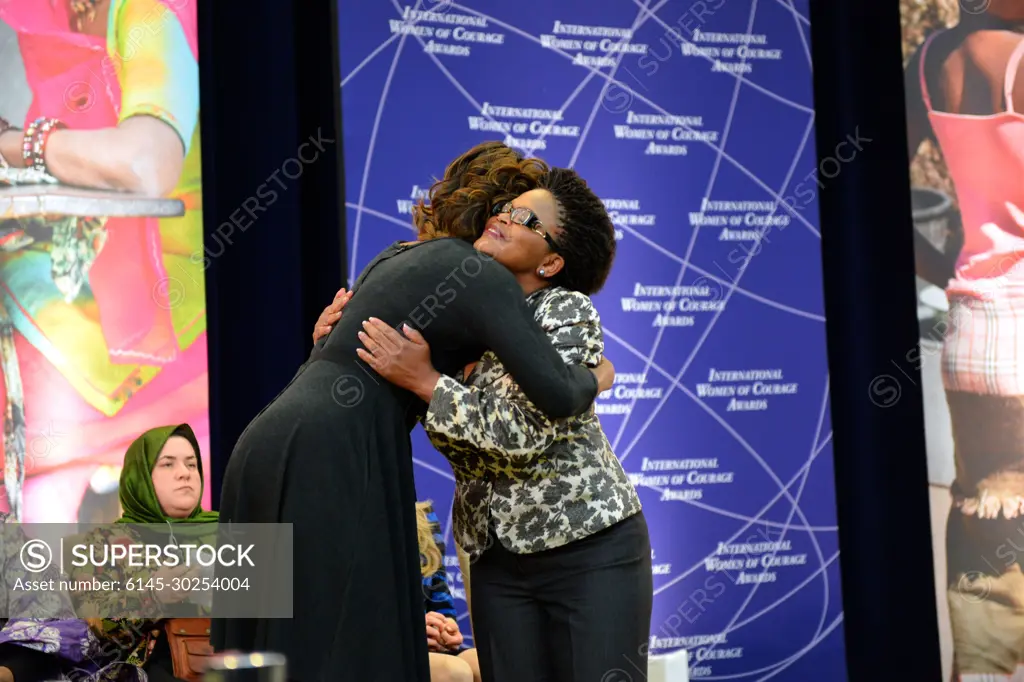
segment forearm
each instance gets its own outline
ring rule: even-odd
[[[547,416],[555,419],[580,415],[588,410],[597,394],[597,382],[593,373],[583,367],[567,366],[548,338],[548,334],[534,318],[534,312],[527,303],[518,284],[508,271],[494,261],[486,261],[481,268],[481,274],[474,279],[474,286],[464,290],[452,304],[461,307],[465,326],[474,333],[483,346],[491,350],[515,379],[526,396]]]
[[[422,377],[418,379],[408,388],[424,402],[430,404],[438,384],[441,379],[441,374],[431,367],[429,371],[424,372]]]
[[[90,130],[57,129],[47,139],[44,155],[47,171],[64,184],[153,196],[166,196],[173,190],[181,174],[184,150],[180,139],[171,127],[159,120],[145,117],[134,117],[115,127]],[[22,154],[24,131],[12,128],[0,135],[0,152],[11,167],[24,168],[25,164]]]
[[[546,412],[551,418],[568,418],[582,415],[590,408],[596,398],[599,391],[597,376],[590,369],[576,365],[568,367],[572,378],[569,383],[565,385],[564,409],[557,409],[553,406],[549,406]]]
[[[48,172],[65,184],[119,191],[135,191],[140,183],[132,176],[131,161],[123,151],[123,143],[115,127],[89,131],[63,129],[55,131],[49,137],[45,151],[45,160]]]
[[[114,190],[126,190],[130,183],[124,168],[127,163],[121,159],[125,156],[120,153],[121,144],[117,137],[117,128],[107,128],[96,130],[80,131],[63,129],[54,131],[48,138],[45,151],[45,159],[49,173],[66,184]],[[24,130],[11,128],[0,136],[0,152],[9,165],[18,168],[26,167],[23,156]]]
[[[166,196],[172,191],[181,173],[184,149],[176,133],[166,124],[155,119],[146,121],[130,119],[116,128],[107,128],[95,130],[76,130],[64,129],[53,132],[47,142],[45,157],[47,168],[52,175],[66,184],[127,192],[149,196]]]
[[[25,164],[22,155],[23,132],[18,129],[8,129],[0,134],[0,154],[9,166],[16,168],[24,168]]]

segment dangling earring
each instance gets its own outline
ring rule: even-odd
[[[545,274],[545,270],[542,268],[538,270],[538,272],[539,276],[543,277]]]

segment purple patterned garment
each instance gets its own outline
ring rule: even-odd
[[[41,573],[28,573],[20,561],[20,550],[26,539],[18,524],[7,523],[8,514],[0,513],[0,577],[4,584],[0,597],[4,616],[9,617],[0,628],[0,644],[13,644],[53,655],[61,660],[61,679],[79,682],[147,682],[147,676],[139,666],[122,663],[125,658],[121,645],[104,644],[94,633],[84,619],[76,618],[70,597],[61,590],[32,592],[14,588],[17,580],[59,579],[52,567]]]

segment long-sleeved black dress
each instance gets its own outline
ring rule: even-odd
[[[597,394],[597,380],[587,368],[566,365],[533,318],[519,285],[504,267],[460,240],[445,238],[410,245],[394,244],[379,255],[361,274],[339,324],[282,393],[253,420],[238,441],[227,467],[221,497],[221,522],[294,524],[294,619],[228,620],[214,622],[213,644],[218,650],[273,651],[287,655],[289,679],[303,681],[430,682],[414,506],[416,498],[409,434],[423,405],[413,394],[393,386],[359,361],[355,352],[362,321],[373,316],[397,328],[403,321],[420,330],[431,346],[435,368],[453,375],[488,349],[495,352],[534,403],[552,417],[574,416],[586,410]]]

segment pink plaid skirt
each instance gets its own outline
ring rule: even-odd
[[[1024,302],[1024,297],[993,296],[983,298],[950,294],[948,323],[942,354],[942,370],[945,389],[983,395],[1024,396]]]

